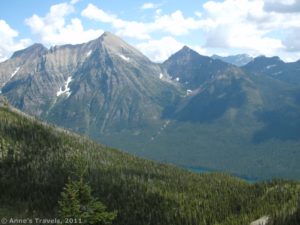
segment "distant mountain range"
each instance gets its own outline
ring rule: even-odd
[[[252,61],[254,58],[246,54],[237,54],[239,55],[226,56],[212,55],[211,58],[215,59],[219,59],[223,61],[240,67],[245,65]]]
[[[184,166],[203,167],[259,178],[281,177],[286,178],[300,178],[300,166],[298,162],[300,155],[300,106],[299,61],[294,63],[286,63],[277,58],[258,57],[241,67],[235,66],[233,62],[227,63],[222,60],[201,55],[186,46],[161,64],[154,63],[137,50],[113,34],[106,32],[99,38],[84,44],[58,46],[47,49],[40,44],[36,44],[24,50],[16,52],[10,59],[0,64],[0,88],[3,96],[7,98],[11,104],[25,112],[61,126],[86,135],[105,144],[120,148],[143,157],[169,162]]]
[[[283,61],[278,57],[269,57],[261,56],[256,58],[243,67],[243,69],[251,73],[258,75],[260,74],[269,76],[277,80],[283,81],[292,84],[300,84],[300,60],[296,61],[297,62],[286,63]]]

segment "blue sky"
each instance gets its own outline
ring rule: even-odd
[[[208,55],[216,54],[227,55],[245,53],[255,56],[260,55],[265,55],[269,56],[278,55],[286,61],[294,61],[300,59],[300,1],[292,0],[186,0],[159,0],[153,1],[137,0],[133,1],[101,0],[68,0],[64,1],[52,0],[1,0],[0,5],[0,61],[5,60],[15,51],[26,47],[36,42],[42,43],[47,47],[69,43],[74,44],[82,43],[97,38],[106,30],[114,33],[133,45],[154,61],[162,61],[181,48],[186,44],[201,54]]]

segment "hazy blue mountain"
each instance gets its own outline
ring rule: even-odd
[[[299,85],[300,83],[300,61],[288,63],[283,62],[279,57],[269,57],[261,56],[256,58],[243,67],[243,69],[252,73],[259,74],[267,75],[279,80],[290,83],[291,84],[295,84]]]
[[[223,61],[240,67],[245,65],[249,63],[249,62],[253,60],[253,57],[250,56],[246,54],[238,54],[236,55],[226,56],[212,55],[211,57],[214,59],[218,59]]]
[[[167,70],[172,79],[178,82],[188,89],[192,90],[199,87],[202,83],[214,77],[216,73],[225,69],[231,66],[231,65],[220,60],[216,59],[216,60],[209,57],[200,55],[195,51],[186,46],[184,46],[181,50],[172,55],[163,63],[163,67]]]

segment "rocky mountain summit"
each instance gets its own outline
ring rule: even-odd
[[[80,132],[87,132],[89,127],[97,127],[101,133],[108,127],[140,126],[139,124],[158,117],[163,104],[167,104],[168,96],[177,91],[176,85],[158,78],[166,72],[158,65],[153,63],[141,53],[111,33],[106,32],[99,38],[82,45],[73,45],[55,46],[48,50],[40,44],[35,44],[24,50],[17,52],[8,60],[0,65],[1,88],[3,93],[13,105],[29,113],[74,129]]]
[[[7,61],[0,63],[0,83],[1,95],[6,97],[12,105],[25,112],[90,137],[102,143],[148,158],[194,168],[209,168],[262,179],[272,177],[299,178],[300,168],[297,160],[300,156],[300,110],[299,61],[294,63],[286,63],[277,58],[257,57],[242,67],[200,54],[186,46],[171,56],[163,63],[159,64],[151,61],[139,51],[113,34],[106,32],[100,37],[85,44],[56,46],[49,49],[40,44],[35,44],[26,49],[17,52]]]

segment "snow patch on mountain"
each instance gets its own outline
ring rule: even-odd
[[[273,65],[269,65],[265,68],[267,69],[270,69],[276,66],[278,66],[274,64]]]
[[[121,54],[119,54],[119,57],[128,62],[129,60],[130,62],[130,58],[125,56]]]
[[[92,51],[91,49],[90,51],[89,51],[86,53],[86,57],[89,57],[91,55]]]
[[[272,74],[275,76],[283,73],[283,71],[279,71]]]
[[[187,96],[191,95],[193,91],[189,89],[188,88],[186,92],[186,96]]]
[[[70,75],[67,79],[67,80],[64,84],[64,86],[60,88],[60,90],[56,93],[57,97],[62,95],[65,94],[66,94],[68,98],[71,94],[70,88],[69,85],[72,80],[72,78]]]
[[[11,78],[12,78],[17,74],[20,69],[20,67],[17,67],[13,73],[11,74]]]

